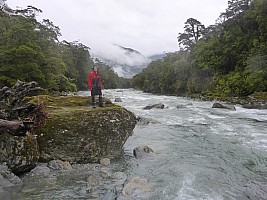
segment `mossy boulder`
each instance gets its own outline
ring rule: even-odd
[[[121,153],[123,146],[127,139],[131,135],[136,123],[136,118],[134,114],[122,107],[113,104],[108,100],[104,101],[106,102],[105,107],[98,107],[94,109],[90,107],[90,97],[74,96],[63,96],[59,97],[43,96],[37,96],[30,100],[32,103],[37,102],[42,103],[47,114],[47,119],[44,124],[36,134],[40,153],[40,161],[48,161],[57,159],[71,162],[72,163],[82,163],[99,162],[100,158],[107,157],[112,158],[117,157]]]
[[[39,153],[37,141],[35,136],[28,132],[25,136],[13,136],[9,134],[5,133],[4,134],[0,134],[0,163],[6,163],[8,167],[12,170],[13,173],[18,174],[28,171],[34,167],[37,163],[39,159]]]

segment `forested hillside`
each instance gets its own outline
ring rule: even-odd
[[[63,41],[59,41],[59,36],[61,36],[60,29],[49,20],[47,19],[40,22],[36,20],[36,16],[41,10],[29,5],[26,9],[12,10],[4,4],[0,9],[0,89],[4,86],[11,86],[18,80],[29,82],[34,81],[38,82],[40,86],[51,91],[64,91],[87,90],[87,81],[88,75],[94,63],[90,55],[88,47],[81,43],[76,41],[72,42]],[[106,65],[105,63],[98,62],[96,63],[101,70],[103,86],[107,88],[123,87],[128,84],[128,80],[121,78],[113,71],[112,67]]]
[[[197,94],[207,94],[221,97],[230,96],[246,96],[256,92],[267,92],[267,0],[229,0],[227,10],[220,15],[215,25],[212,25],[206,28],[197,19],[189,18],[185,23],[184,32],[177,35],[178,42],[180,47],[180,51],[168,54],[163,60],[153,62],[139,74],[133,77],[134,86],[147,92],[162,94],[184,95]]]

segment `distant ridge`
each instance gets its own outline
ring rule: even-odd
[[[127,78],[130,78],[139,73],[145,68],[147,67],[147,66],[151,61],[150,59],[146,57],[138,51],[128,47],[124,47],[120,45],[114,44],[107,52],[103,52],[95,55],[93,56],[98,58],[102,61],[108,65],[110,65],[119,76]]]
[[[162,59],[166,56],[166,53],[161,53],[163,54],[158,54],[147,57],[152,61],[154,61]]]

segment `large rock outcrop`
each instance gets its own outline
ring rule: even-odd
[[[92,109],[90,106],[91,102],[89,97],[73,96],[59,96],[55,97],[44,95],[37,95],[44,90],[39,88],[35,82],[27,83],[19,81],[12,87],[5,87],[0,90],[0,164],[6,163],[9,168],[16,174],[20,174],[26,172],[35,167],[38,161],[62,160],[74,163],[82,163],[97,162],[102,158],[112,158],[118,156],[121,152],[123,145],[132,132],[136,122],[136,118],[134,114],[127,110],[119,106],[112,104],[110,100],[105,101],[107,107]]]
[[[119,106],[106,101],[106,107],[93,109],[90,106],[90,97],[72,96],[51,97],[49,96],[38,96],[31,100],[31,102],[43,102],[48,117],[45,123],[37,133],[37,139],[39,147],[41,161],[47,161],[56,159],[68,161],[72,163],[81,163],[98,162],[101,158],[106,157],[113,158],[120,155],[123,146],[127,139],[131,135],[136,123],[136,118],[133,113]]]

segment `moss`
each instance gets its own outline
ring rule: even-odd
[[[119,106],[111,103],[106,103],[106,107],[98,107],[95,109],[91,108],[90,103],[90,98],[86,97],[74,96],[55,97],[47,96],[38,96],[28,100],[32,103],[42,102],[47,113],[47,119],[45,123],[37,133],[38,137],[37,138],[40,149],[42,161],[48,161],[54,159],[67,160],[67,161],[80,163],[97,162],[102,157],[112,156],[112,157],[120,154],[123,145],[131,133],[135,125],[136,121],[134,114]],[[111,100],[106,100],[107,102]]]
[[[60,96],[54,97],[46,95],[38,95],[40,96],[28,97],[27,96],[26,101],[30,102],[28,103],[39,104],[45,104],[45,105],[49,110],[51,107],[51,110],[56,109],[62,107],[70,107],[72,108],[84,106],[86,107],[90,107],[91,103],[91,98],[82,96]],[[110,100],[105,98],[104,100],[105,102],[106,108],[113,107],[115,106],[116,108],[116,105],[112,104]]]
[[[0,135],[0,150],[1,154],[0,158],[0,162],[6,162],[7,164],[10,168],[15,174],[19,174],[27,171],[35,166],[39,159],[39,151],[36,139],[32,134],[28,133],[27,132],[26,136],[13,136],[8,134],[4,134]]]

